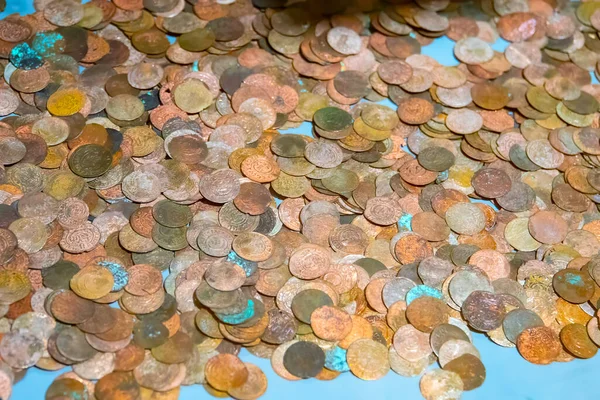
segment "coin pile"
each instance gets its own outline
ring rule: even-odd
[[[201,384],[213,396],[255,400],[268,390],[264,372],[237,357],[241,348],[269,360],[275,373],[289,380],[312,378],[330,380],[347,371],[364,380],[380,379],[391,370],[402,376],[421,376],[420,389],[426,399],[456,399],[483,384],[486,373],[470,331],[482,332],[500,346],[515,347],[528,362],[544,364],[594,357],[600,345],[600,150],[599,85],[591,83],[591,72],[600,73],[600,2],[527,0],[305,1],[286,6],[285,0],[91,0],[35,0],[36,13],[25,16],[11,15],[0,22],[0,52],[3,80],[0,90],[0,239],[0,396],[4,400],[30,367],[53,371],[71,367],[47,388],[46,399],[177,399],[181,385]],[[443,35],[452,40],[459,66],[443,66],[420,50]],[[279,133],[311,121],[311,135]],[[504,53],[490,47],[500,37],[509,42]],[[379,103],[390,98],[397,110]]]

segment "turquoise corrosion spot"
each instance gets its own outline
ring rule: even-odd
[[[16,45],[11,51],[10,56],[10,60],[13,65],[19,69],[28,70],[36,69],[42,66],[44,62],[43,61],[41,56],[25,42]]]
[[[112,291],[118,291],[124,288],[128,284],[129,275],[125,268],[120,264],[115,262],[105,261],[107,260],[98,262],[98,265],[102,266],[106,268],[110,271],[114,278],[114,283]]]
[[[52,56],[58,54],[63,53],[65,49],[65,41],[63,36],[59,33],[52,31],[48,31],[46,32],[40,32],[35,35],[32,41],[32,48],[39,54],[44,57]]]
[[[409,290],[406,296],[406,302],[408,306],[411,302],[419,297],[428,296],[444,300],[443,299],[443,295],[441,291],[435,288],[425,285],[418,285]]]
[[[436,182],[439,183],[443,182],[447,180],[449,176],[449,171],[447,170],[440,172],[437,177]]]
[[[333,371],[346,372],[350,370],[346,357],[347,351],[343,349],[336,345],[335,347],[327,351],[325,355],[325,367],[328,369]]]
[[[251,261],[245,259],[241,257],[234,251],[230,251],[227,257],[227,261],[234,263],[240,266],[244,270],[247,277],[251,275],[256,271],[258,267],[258,263]]]
[[[255,310],[254,302],[252,299],[248,299],[246,308],[242,312],[234,314],[226,314],[216,313],[217,317],[223,322],[227,324],[234,325],[240,324],[245,322],[254,316]]]
[[[404,213],[400,218],[398,222],[398,225],[401,230],[406,231],[412,231],[412,214],[408,214]]]
[[[583,281],[581,277],[579,275],[571,273],[566,273],[565,276],[566,282],[572,285],[581,286],[583,285]]]

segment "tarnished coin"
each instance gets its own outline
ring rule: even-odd
[[[283,359],[284,366],[290,373],[299,378],[309,378],[317,376],[320,373],[324,366],[325,360],[325,355],[322,349],[317,345],[311,342],[299,341],[299,342],[292,344],[285,352]]]
[[[348,365],[353,374],[364,380],[373,380],[380,379],[388,373],[390,368],[388,357],[388,351],[386,346],[371,339],[360,339],[355,341],[348,347],[347,354]]]
[[[522,356],[528,361],[537,364],[548,364],[556,360],[560,353],[561,345],[557,335],[549,328],[545,326],[539,327],[531,327],[522,331],[517,338],[517,348]]]

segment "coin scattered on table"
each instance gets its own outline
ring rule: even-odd
[[[503,347],[514,347],[525,360],[538,365],[592,358],[600,346],[600,89],[590,74],[600,75],[600,2],[503,1],[327,2],[311,0],[288,5],[284,0],[92,0],[56,0],[37,4],[32,16],[10,15],[0,22],[0,54],[4,83],[0,89],[0,396],[6,400],[30,367],[62,372],[46,390],[46,399],[177,399],[182,385],[202,385],[211,396],[253,400],[269,392],[265,372],[238,357],[242,348],[258,357],[270,359],[273,370],[282,378],[331,380],[346,372],[364,380],[380,379],[392,371],[404,377],[420,376],[420,391],[427,400],[455,399],[485,383],[486,360],[472,342],[472,330]],[[456,65],[447,66],[422,53],[442,35],[452,41]],[[507,41],[504,52],[491,47],[499,37]]]

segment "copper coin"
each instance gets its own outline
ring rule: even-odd
[[[534,327],[525,329],[517,338],[517,348],[522,356],[528,361],[537,364],[548,364],[556,360],[560,353],[561,345],[557,335],[548,327],[543,326],[541,327]]]
[[[564,269],[555,274],[552,281],[554,289],[559,296],[572,303],[580,304],[586,302],[593,295],[595,286],[590,276],[586,272],[568,269]]]

